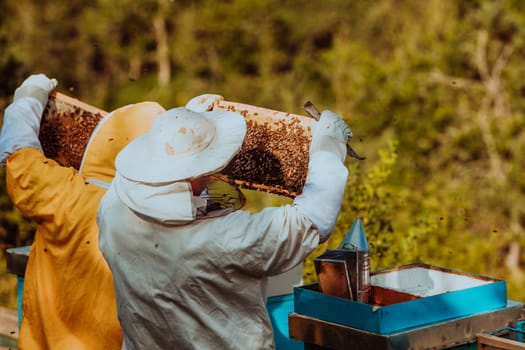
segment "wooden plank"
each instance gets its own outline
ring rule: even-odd
[[[320,348],[337,349],[363,349],[386,350],[455,349],[476,347],[477,335],[488,330],[501,329],[518,320],[523,319],[523,303],[510,303],[506,308],[464,317],[447,320],[443,322],[405,330],[394,334],[384,335],[371,332],[317,319],[296,313],[289,313],[289,334],[290,338],[300,341],[311,346],[315,345]],[[326,307],[320,303],[319,307]]]
[[[0,334],[5,335],[12,338],[18,338],[18,315],[17,310],[13,310],[5,307],[0,307]]]
[[[525,343],[521,343],[516,341],[501,337],[487,334],[477,334],[478,349],[483,350],[525,350]]]
[[[9,349],[14,349],[18,338],[18,314],[16,310],[8,309],[10,308],[0,307],[0,350]]]

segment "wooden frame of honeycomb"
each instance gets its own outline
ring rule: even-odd
[[[107,112],[66,95],[53,91],[50,95],[42,116],[39,137],[45,155],[64,166],[72,167],[78,170],[80,166],[84,152],[92,132]]]
[[[223,171],[214,178],[238,185],[242,188],[259,190],[292,198],[301,193],[307,174],[311,136],[310,126],[311,118],[305,116],[287,113],[240,103],[221,100],[213,106],[213,110],[226,110],[238,112],[245,117],[247,124],[247,134],[241,149]],[[55,160],[61,164],[79,169],[83,154],[93,130],[107,112],[61,93],[53,92],[50,97],[44,112],[39,136],[46,156]]]
[[[260,190],[293,198],[301,192],[305,182],[308,168],[309,154],[309,148],[311,140],[311,131],[310,127],[312,119],[308,117],[240,103],[222,100],[213,105],[213,110],[227,110],[239,113],[245,117],[247,124],[247,134],[240,151],[221,173],[227,181],[231,181],[244,188]]]

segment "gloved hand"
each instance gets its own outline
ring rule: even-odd
[[[13,101],[26,97],[32,97],[37,99],[41,104],[45,105],[47,102],[49,94],[52,91],[57,87],[58,83],[56,79],[49,79],[46,75],[42,74],[37,74],[29,76],[15,91]]]
[[[13,153],[20,149],[29,147],[34,148],[42,152],[42,148],[38,137],[40,128],[41,118],[50,93],[57,85],[56,79],[50,79],[43,74],[38,74],[29,76],[16,90],[14,94],[13,103],[6,108],[0,136],[0,166],[4,166],[7,158]]]
[[[346,145],[352,136],[352,132],[343,120],[341,116],[326,109],[321,114],[319,121],[312,121],[312,138],[310,149],[309,169],[305,185],[301,194],[294,199],[295,206],[315,224],[319,231],[320,242],[327,240],[334,229],[341,206],[348,176],[348,170],[344,163],[347,153]],[[324,151],[329,153],[320,153]]]
[[[312,139],[310,147],[310,155],[319,151],[326,151],[331,152],[337,155],[339,159],[344,162],[347,153],[346,146],[347,142],[352,138],[353,134],[340,115],[328,110],[324,110],[321,114],[319,121],[312,121]]]
[[[224,100],[223,96],[216,94],[204,94],[193,98],[187,103],[185,107],[190,110],[196,112],[204,112],[212,110],[214,105],[219,101]]]

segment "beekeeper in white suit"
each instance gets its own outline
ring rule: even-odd
[[[225,111],[208,111],[218,95],[204,95],[191,100],[186,107],[172,109],[159,116],[149,132],[133,141],[116,158],[117,176],[99,206],[100,247],[112,271],[116,289],[119,318],[124,332],[125,346],[128,350],[147,349],[274,349],[274,343],[271,324],[266,308],[265,279],[289,270],[301,263],[314,248],[330,236],[341,207],[348,171],[344,163],[347,142],[352,135],[350,130],[339,115],[325,110],[318,122],[313,121],[308,175],[302,194],[296,197],[292,205],[268,208],[254,214],[247,211],[222,209],[217,211],[206,211],[206,199],[200,195],[206,186],[209,176],[222,170],[241,148],[246,131],[245,119],[237,113]]]

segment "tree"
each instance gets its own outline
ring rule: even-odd
[[[510,295],[517,300],[525,298],[525,293],[521,290],[525,215],[525,145],[524,30],[525,2],[518,0],[448,0],[307,1],[243,0],[216,1],[148,0],[45,2],[4,0],[0,4],[0,70],[4,82],[0,88],[0,108],[8,105],[14,90],[29,73],[43,72],[58,78],[60,90],[107,110],[142,100],[156,100],[168,108],[185,104],[188,99],[203,93],[218,93],[231,100],[302,114],[302,106],[308,99],[321,109],[328,108],[342,114],[354,132],[353,147],[368,158],[364,162],[351,161],[348,193],[333,239],[314,253],[335,245],[357,216],[362,216],[371,246],[372,267],[387,267],[416,260],[508,279]],[[16,214],[2,186],[0,190],[4,238],[13,231],[24,241],[30,231]],[[250,192],[251,210],[282,200]],[[15,238],[9,238],[9,244],[18,244]]]

